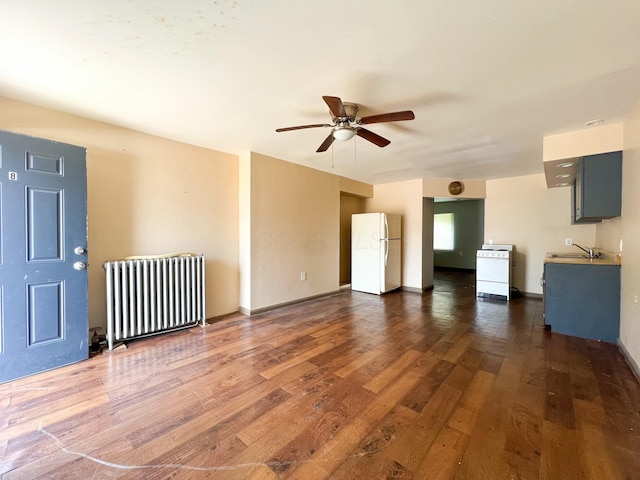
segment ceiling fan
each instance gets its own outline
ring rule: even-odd
[[[390,144],[389,140],[360,126],[376,123],[390,122],[408,120],[412,120],[416,117],[413,112],[409,110],[375,115],[364,117],[357,117],[358,108],[358,104],[343,102],[339,97],[329,96],[323,96],[322,98],[328,106],[332,117],[333,124],[313,124],[282,128],[276,129],[276,132],[281,132],[309,128],[328,127],[332,128],[331,132],[315,152],[324,152],[331,146],[334,140],[346,141],[357,135],[371,142],[380,147],[384,147]]]

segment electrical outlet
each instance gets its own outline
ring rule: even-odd
[[[301,272],[300,275],[300,281],[306,281],[306,272]]]
[[[638,297],[637,293],[635,296],[634,294],[634,304],[636,304],[637,305],[639,300]]]
[[[570,238],[565,238],[565,246],[572,246],[573,244],[572,239]]]

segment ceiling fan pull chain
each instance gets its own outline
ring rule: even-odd
[[[333,170],[334,166],[334,148],[333,143],[331,147],[332,160],[331,165]]]
[[[357,136],[354,140],[354,165],[358,164],[357,163]]]

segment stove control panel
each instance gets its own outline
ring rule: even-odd
[[[477,258],[494,258],[499,259],[503,258],[509,260],[511,252],[507,251],[491,250],[477,250]]]

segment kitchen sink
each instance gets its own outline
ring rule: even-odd
[[[564,258],[568,259],[577,258],[589,258],[588,255],[580,253],[549,253],[546,255],[550,258]]]

